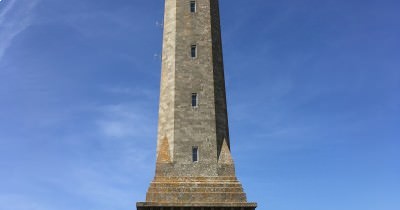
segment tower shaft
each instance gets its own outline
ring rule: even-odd
[[[208,164],[215,164],[225,137],[229,147],[229,136],[226,103],[224,73],[223,66],[218,1],[202,0],[196,1],[196,12],[190,12],[190,1],[184,0],[166,0],[165,6],[164,29],[161,84],[159,114],[158,149],[162,140],[166,137],[169,142],[172,161],[184,164],[192,164],[189,147],[198,146],[201,150],[201,163]],[[197,94],[198,103],[194,108],[191,102],[193,94]],[[196,47],[196,56],[192,57],[191,47]],[[209,175],[216,175],[216,171],[209,171]],[[200,171],[193,171],[193,175]]]
[[[162,66],[160,93],[157,152],[156,175],[149,188],[146,197],[146,202],[137,204],[138,209],[143,209],[163,207],[196,207],[209,208],[238,207],[251,210],[256,208],[256,203],[247,203],[246,196],[235,174],[234,164],[230,152],[230,148],[222,49],[219,9],[219,0],[165,0]]]

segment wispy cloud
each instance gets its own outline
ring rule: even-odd
[[[98,168],[76,166],[64,172],[66,174],[58,177],[47,178],[44,182],[56,187],[57,191],[66,193],[78,197],[82,202],[89,203],[94,203],[92,204],[101,208],[98,209],[122,209],[127,206],[134,205],[134,200],[132,200],[132,187],[126,187],[134,185],[134,179],[130,179],[129,175],[130,173],[122,175],[122,171],[118,170],[107,170]],[[73,204],[68,207],[82,209],[85,207]]]
[[[148,115],[151,114],[147,112],[146,109],[141,107],[137,104],[118,104],[114,105],[110,105],[99,108],[102,113],[102,117],[97,121],[100,131],[107,136],[116,138],[139,137],[143,136],[147,136],[156,131],[149,125],[151,124]]]
[[[52,209],[46,207],[46,208],[41,204],[31,198],[18,194],[7,194],[3,195],[0,195],[0,209],[4,209],[23,210],[43,210]]]
[[[30,1],[24,0],[20,1],[14,0],[3,0],[0,4],[6,4],[2,11],[0,11],[0,62],[4,56],[6,51],[12,44],[14,38],[22,32],[31,25],[33,19],[33,15],[32,13],[34,8],[40,0],[28,0]]]
[[[105,88],[105,91],[113,94],[120,95],[135,97],[144,97],[147,99],[151,99],[155,100],[158,96],[158,90],[151,89],[147,89],[136,87],[137,88],[127,87],[121,87],[117,86],[115,87]]]

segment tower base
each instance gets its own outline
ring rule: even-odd
[[[137,205],[137,210],[255,210],[258,204],[254,203],[208,203],[210,204],[204,203],[197,203],[199,204],[193,203],[189,204],[175,203],[177,204],[169,203],[164,203],[166,204],[143,202],[138,202]]]
[[[246,197],[241,184],[235,176],[229,177],[220,176],[218,177],[159,177],[157,175],[151,183],[146,196],[146,202],[137,202],[137,210],[255,210],[258,204],[247,202]]]

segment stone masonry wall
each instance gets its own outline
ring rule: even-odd
[[[218,0],[196,0],[197,11],[193,13],[190,9],[191,0],[165,0],[164,30],[163,39],[162,71],[160,91],[159,118],[157,148],[157,154],[156,175],[149,188],[146,197],[146,203],[137,203],[138,209],[153,206],[186,206],[190,205],[203,206],[219,206],[242,207],[246,206],[253,210],[257,204],[247,202],[241,183],[236,179],[234,163],[230,151],[230,144],[227,111],[226,97]],[[192,107],[191,99],[192,93],[198,93],[198,107]],[[198,147],[198,161],[192,161],[192,147]],[[191,45],[197,45],[197,54],[196,58],[191,57]]]

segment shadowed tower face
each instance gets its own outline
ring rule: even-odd
[[[255,209],[256,203],[247,203],[246,196],[240,183],[236,178],[234,166],[230,151],[230,144],[226,100],[219,11],[219,0],[165,0],[162,69],[160,96],[157,152],[156,175],[149,188],[146,197],[146,202],[136,204],[138,209],[178,208],[182,207],[205,208],[232,208]]]

